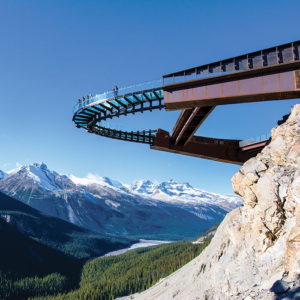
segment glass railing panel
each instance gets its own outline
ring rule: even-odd
[[[209,74],[210,72],[209,76],[210,75],[220,74],[221,72],[221,67],[220,63],[216,63],[218,64],[213,64],[209,66]]]
[[[252,144],[262,141],[268,140],[271,136],[270,132],[269,134],[265,134],[245,140],[239,142],[239,146],[241,147]]]
[[[174,74],[174,83],[176,83],[183,82],[184,80],[184,72],[179,72],[181,73]]]
[[[206,65],[205,67],[201,67],[197,68],[197,70],[196,79],[200,79],[208,77],[208,68]]]
[[[222,62],[222,73],[225,74],[228,72],[233,72],[235,68],[234,64],[234,60],[232,59],[230,60],[229,60]]]
[[[191,80],[195,80],[196,78],[196,69],[191,69],[193,70],[189,70],[185,71],[185,80],[187,81]]]
[[[252,54],[250,54],[248,60],[249,58],[249,68],[252,69],[261,68],[263,65],[262,61],[262,57],[261,52],[257,52]]]
[[[292,60],[293,60],[293,51],[292,47],[288,45],[289,46],[283,46],[278,48],[279,62],[282,63],[288,62]]]
[[[163,81],[163,85],[166,85],[173,84],[173,74],[172,76],[164,77]]]
[[[244,56],[236,58],[235,63],[235,71],[240,71],[247,70],[248,68],[248,60],[247,56]]]
[[[265,66],[269,66],[278,64],[278,56],[276,48],[274,49],[273,49],[269,51],[264,52],[263,56],[264,58],[264,64]]]

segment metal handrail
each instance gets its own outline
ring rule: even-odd
[[[138,83],[126,86],[119,88],[117,92],[113,91],[108,91],[101,94],[97,94],[91,98],[87,99],[86,100],[76,104],[73,109],[73,114],[80,109],[81,109],[89,105],[102,100],[107,100],[111,98],[116,97],[120,95],[123,95],[140,91],[154,89],[154,88],[158,88],[162,86],[162,79],[155,79],[155,80]]]
[[[267,140],[271,137],[271,133],[269,133],[267,134],[261,135],[256,137],[250,138],[239,142],[239,147],[243,147],[247,145],[253,144],[259,142]]]

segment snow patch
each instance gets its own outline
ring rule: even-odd
[[[68,216],[71,223],[76,224],[76,217],[73,210],[70,205],[67,205],[68,211]]]
[[[66,175],[74,184],[79,185],[86,186],[94,184],[98,184],[99,185],[112,187],[119,188],[123,188],[124,186],[123,184],[115,180],[112,180],[107,177],[102,177],[96,174],[92,174],[90,173],[84,178],[80,178],[75,176],[71,174],[70,175]]]
[[[35,163],[26,167],[27,170],[29,170],[28,175],[30,177],[36,182],[43,188],[50,191],[61,189],[55,182],[55,180],[54,176],[56,173],[48,170],[46,165],[42,163]]]
[[[105,203],[110,207],[117,210],[117,208],[121,205],[119,203],[109,200],[105,200]]]

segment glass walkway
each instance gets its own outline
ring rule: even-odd
[[[102,126],[101,122],[114,117],[118,117],[122,115],[133,114],[137,112],[150,111],[157,109],[162,110],[164,107],[163,98],[162,79],[158,79],[121,88],[117,92],[111,91],[97,95],[87,100],[77,103],[73,109],[73,120],[78,128],[85,128],[88,132],[116,139],[142,143],[152,144],[156,131],[157,130],[145,130],[137,131],[119,130]]]
[[[141,83],[121,88],[116,91],[112,90],[95,96],[83,101],[79,100],[73,109],[73,120],[78,128],[83,128],[91,133],[116,139],[153,145],[154,137],[160,133],[156,130],[146,130],[134,131],[122,129],[117,129],[111,126],[104,124],[106,120],[123,115],[134,114],[138,112],[157,110],[163,109],[171,103],[168,100],[168,95],[172,92],[178,93],[178,98],[173,101],[179,103],[185,101],[181,96],[185,87],[189,87],[205,85],[209,78],[213,78],[219,80],[225,80],[234,76],[239,72],[238,76],[248,76],[252,74],[258,74],[266,69],[276,73],[276,70],[285,70],[284,68],[292,69],[295,73],[298,81],[297,91],[300,90],[300,40],[290,43],[254,52],[212,63],[196,67],[165,75],[160,79]],[[183,128],[180,133],[193,124],[193,127],[191,138],[202,123],[196,122],[196,118],[192,114],[190,119],[181,122],[177,119]],[[239,149],[263,141],[268,141],[269,135],[258,140],[254,139],[239,141]],[[208,107],[201,102],[199,104],[195,109],[201,106]],[[173,148],[175,153],[180,153],[184,152],[181,148],[176,152]],[[276,100],[293,99],[289,95],[289,97]],[[207,157],[207,155],[199,155],[199,157]],[[203,100],[199,98],[190,101]],[[206,143],[201,143],[203,149]],[[261,99],[257,101],[266,101]],[[170,143],[174,143],[172,139]],[[166,97],[165,103],[164,96]]]

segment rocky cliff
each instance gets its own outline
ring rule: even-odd
[[[286,122],[272,130],[272,140],[257,157],[249,160],[243,166],[232,178],[232,184],[235,192],[244,198],[245,204],[228,214],[218,229],[211,243],[201,255],[182,268],[140,295],[134,295],[134,299],[164,299],[248,299],[300,299],[297,290],[299,286],[300,262],[300,133],[300,104],[297,104]],[[289,296],[285,293],[290,289]]]

